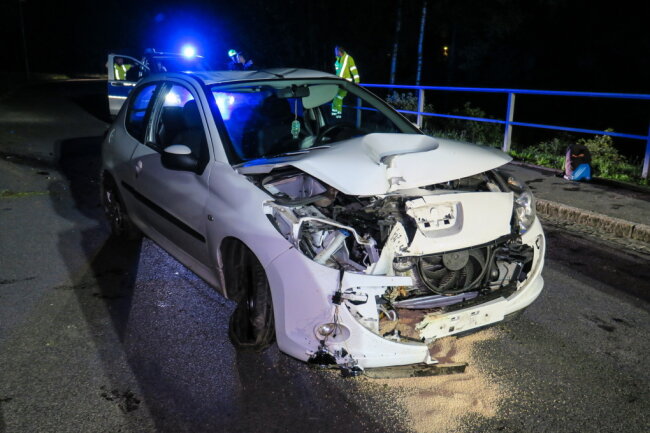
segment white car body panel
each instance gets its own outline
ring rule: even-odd
[[[315,151],[291,164],[330,185],[342,192],[351,195],[382,195],[395,191],[435,184],[461,178],[492,169],[503,165],[511,160],[509,156],[495,149],[413,134],[370,134],[348,140],[330,148]],[[417,148],[427,149],[422,151],[416,151]]]
[[[459,193],[427,196],[406,202],[407,214],[413,216],[418,225],[418,230],[415,234],[415,238],[410,245],[402,245],[403,251],[398,254],[404,256],[415,255],[422,255],[455,250],[483,244],[510,233],[511,228],[509,222],[512,214],[513,200],[513,194],[500,192],[483,192],[479,193]],[[435,225],[440,223],[441,219],[450,214],[442,215],[434,211],[440,208],[447,209],[451,208],[453,217],[447,225],[432,229]],[[409,203],[414,205],[409,210]],[[490,208],[490,212],[483,211]],[[424,226],[428,224],[430,228]]]

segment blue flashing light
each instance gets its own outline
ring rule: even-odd
[[[181,51],[183,56],[189,58],[191,58],[196,56],[196,49],[194,46],[188,45],[183,46],[183,47]]]

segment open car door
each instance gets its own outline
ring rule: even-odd
[[[139,79],[148,74],[149,68],[137,59],[129,56],[110,53],[108,57],[107,65],[108,69],[108,98],[110,115],[114,117],[117,115],[124,102]]]

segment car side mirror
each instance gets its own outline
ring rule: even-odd
[[[171,170],[196,172],[198,168],[198,160],[191,154],[191,150],[187,145],[175,144],[177,145],[172,145],[165,148],[161,156],[161,160],[163,167]]]

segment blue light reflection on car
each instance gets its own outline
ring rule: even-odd
[[[246,137],[250,138],[252,134],[256,134],[255,129],[255,116],[260,117],[259,109],[269,95],[273,93],[271,89],[260,91],[252,92],[248,89],[233,89],[230,91],[213,91],[214,98],[222,118],[227,128],[235,150],[241,158],[243,154],[243,142]]]
[[[235,96],[233,94],[221,93],[215,93],[215,100],[220,112],[223,119],[225,121],[229,120],[235,100]]]

